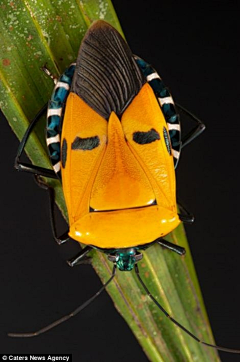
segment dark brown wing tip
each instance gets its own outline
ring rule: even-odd
[[[115,32],[119,34],[122,38],[122,35],[118,32],[116,28],[109,23],[103,20],[95,20],[90,26],[84,36],[82,42],[83,42],[94,32],[95,34],[103,32]]]
[[[115,29],[112,25],[107,22],[103,20],[98,19],[98,20],[93,21],[93,22],[88,29],[85,35],[86,37],[89,32],[94,31],[97,29],[109,28],[110,29]]]
[[[126,42],[115,28],[108,23],[102,20],[97,20],[91,26],[83,39],[78,55],[75,73],[72,85],[72,91],[81,97],[89,106],[107,120],[113,110],[119,117],[137,94],[145,82],[145,80],[134,59],[133,55]]]

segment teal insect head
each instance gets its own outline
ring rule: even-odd
[[[114,262],[117,267],[120,271],[131,271],[134,267],[135,263],[142,259],[143,255],[141,253],[137,252],[135,248],[129,248],[125,249],[120,249],[118,250],[113,254],[108,255],[108,259],[113,262]]]

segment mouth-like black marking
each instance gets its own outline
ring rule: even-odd
[[[93,209],[90,205],[89,210],[90,214],[92,212],[106,212],[119,211],[124,210],[137,209],[149,207],[155,205],[157,205],[156,198],[151,204],[143,206],[134,207],[121,209],[117,209],[103,210],[99,210]]]

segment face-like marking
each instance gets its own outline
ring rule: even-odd
[[[99,146],[100,142],[98,135],[93,137],[84,138],[76,137],[74,140],[71,146],[72,150],[91,150]]]
[[[67,156],[67,142],[65,138],[63,140],[62,146],[61,159],[62,163],[62,167],[65,168],[66,164]]]
[[[148,144],[153,142],[157,140],[160,140],[160,136],[158,132],[154,129],[153,128],[149,131],[145,132],[134,132],[133,135],[133,139],[136,143],[141,144]]]

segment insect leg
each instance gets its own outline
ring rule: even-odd
[[[55,217],[54,207],[55,205],[55,193],[53,188],[48,185],[42,180],[40,176],[35,175],[35,180],[38,185],[39,186],[49,192],[50,212],[50,216],[52,231],[55,241],[60,245],[64,243],[69,240],[70,240],[70,237],[68,235],[68,231],[67,231],[63,234],[61,236],[57,236],[56,224]]]
[[[48,104],[47,104],[42,107],[42,108],[38,113],[34,119],[33,119],[25,133],[23,138],[19,145],[16,156],[14,166],[18,171],[22,171],[32,173],[36,175],[40,175],[51,178],[57,178],[57,176],[53,170],[44,168],[30,164],[28,164],[20,162],[20,158],[22,154],[28,139],[33,129],[39,120],[40,120],[42,115],[46,112]]]
[[[180,212],[179,214],[178,214],[181,221],[188,224],[192,224],[194,221],[194,215],[186,209],[183,205],[179,200],[178,198],[177,202]]]
[[[114,278],[116,273],[116,265],[113,266],[112,274],[108,281],[101,287],[97,293],[96,293],[84,303],[69,314],[68,314],[64,316],[52,323],[44,327],[37,331],[30,333],[8,333],[8,336],[11,337],[23,338],[30,337],[34,337],[44,333],[48,331],[73,317],[83,310],[95,300],[106,288],[109,284]]]
[[[181,147],[183,148],[184,147],[188,144],[190,143],[196,138],[204,131],[206,127],[205,126],[200,119],[199,119],[193,114],[183,107],[177,103],[176,104],[176,105],[180,111],[186,114],[190,119],[196,123],[196,126],[188,133],[181,139],[182,143]]]
[[[86,247],[79,252],[79,253],[69,260],[67,262],[69,266],[74,267],[75,265],[86,264],[90,263],[91,259],[90,257],[87,257],[87,255],[92,249],[92,247],[88,246],[86,246]]]
[[[180,255],[184,255],[186,252],[185,248],[182,247],[167,241],[168,240],[161,239],[159,239],[155,241],[159,244],[159,245],[168,249],[175,252]]]
[[[145,284],[142,279],[137,264],[135,264],[135,272],[138,279],[146,293],[153,302],[165,315],[172,322],[187,334],[192,338],[201,344],[205,345],[209,347],[214,348],[218,350],[227,352],[240,354],[240,350],[237,350],[211,344],[208,343],[201,340],[186,328],[171,316],[153,296],[150,292]]]
[[[45,64],[42,68],[41,66],[41,70],[48,76],[53,80],[54,84],[56,84],[58,80],[58,78],[53,75],[46,66]]]

